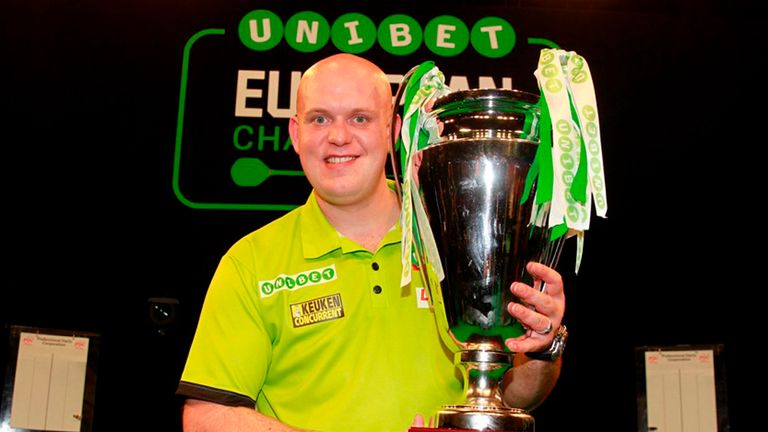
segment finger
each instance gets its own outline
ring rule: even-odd
[[[424,419],[422,415],[418,414],[417,414],[412,425],[412,426],[416,427],[420,427],[424,426]]]
[[[547,292],[541,292],[525,284],[518,282],[514,282],[511,287],[511,291],[513,295],[530,307],[543,314],[549,315],[557,311],[557,306],[555,298]]]
[[[525,352],[533,352],[544,351],[552,344],[554,337],[554,333],[547,336],[538,335],[527,331],[525,334],[515,337],[505,339],[505,343],[508,349],[512,352],[518,353]],[[531,334],[537,335],[532,337]]]
[[[520,321],[523,326],[545,337],[549,335],[544,333],[547,330],[552,326],[559,325],[559,321],[557,324],[547,316],[517,303],[511,303],[508,307],[509,313],[519,321]]]
[[[539,339],[534,339],[530,337],[524,337],[522,338],[511,338],[505,340],[505,344],[510,351],[515,353],[528,352],[537,352],[545,350],[553,343],[550,341]]]
[[[563,290],[563,283],[561,275],[555,270],[543,264],[535,262],[529,262],[526,267],[527,272],[534,278],[534,281],[541,281],[545,283],[547,292],[551,295],[559,295]]]

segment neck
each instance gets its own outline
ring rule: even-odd
[[[358,243],[369,251],[374,252],[386,234],[398,220],[400,212],[399,200],[394,192],[384,183],[372,197],[364,201],[351,204],[334,204],[317,196],[318,205],[330,223],[343,235]]]

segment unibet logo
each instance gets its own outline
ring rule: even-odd
[[[310,270],[292,275],[280,275],[271,280],[260,281],[258,285],[261,297],[269,297],[275,292],[284,289],[291,290],[295,288],[301,288],[326,283],[336,279],[336,273],[335,264],[324,268]]]
[[[325,47],[330,42],[343,52],[357,54],[367,51],[377,42],[383,50],[391,54],[401,56],[412,54],[423,44],[432,52],[443,57],[455,56],[463,52],[470,44],[480,55],[490,58],[503,57],[511,52],[516,42],[516,32],[509,22],[499,17],[482,17],[470,28],[460,19],[454,16],[444,15],[433,18],[423,27],[416,19],[404,14],[394,14],[384,18],[378,26],[367,16],[357,13],[347,13],[340,16],[331,24],[321,14],[311,11],[302,11],[291,16],[284,24],[280,17],[272,11],[259,9],[247,13],[238,24],[238,35],[244,46],[255,51],[264,51],[272,49],[284,39],[289,46],[300,52],[315,52]]]

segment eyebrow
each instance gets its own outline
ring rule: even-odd
[[[330,111],[326,109],[320,108],[314,108],[308,110],[303,114],[302,118],[307,118],[312,117],[318,115],[323,115],[330,116]],[[372,117],[377,116],[378,112],[374,110],[366,108],[356,108],[349,111],[352,115],[363,114]]]
[[[328,110],[317,108],[313,109],[312,109],[305,111],[304,116],[311,116],[319,114],[327,114],[328,112]]]

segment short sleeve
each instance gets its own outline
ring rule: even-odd
[[[263,385],[272,353],[271,339],[261,317],[257,282],[255,274],[229,253],[222,258],[212,279],[204,301],[196,332],[187,359],[177,394],[229,405],[253,407]]]

